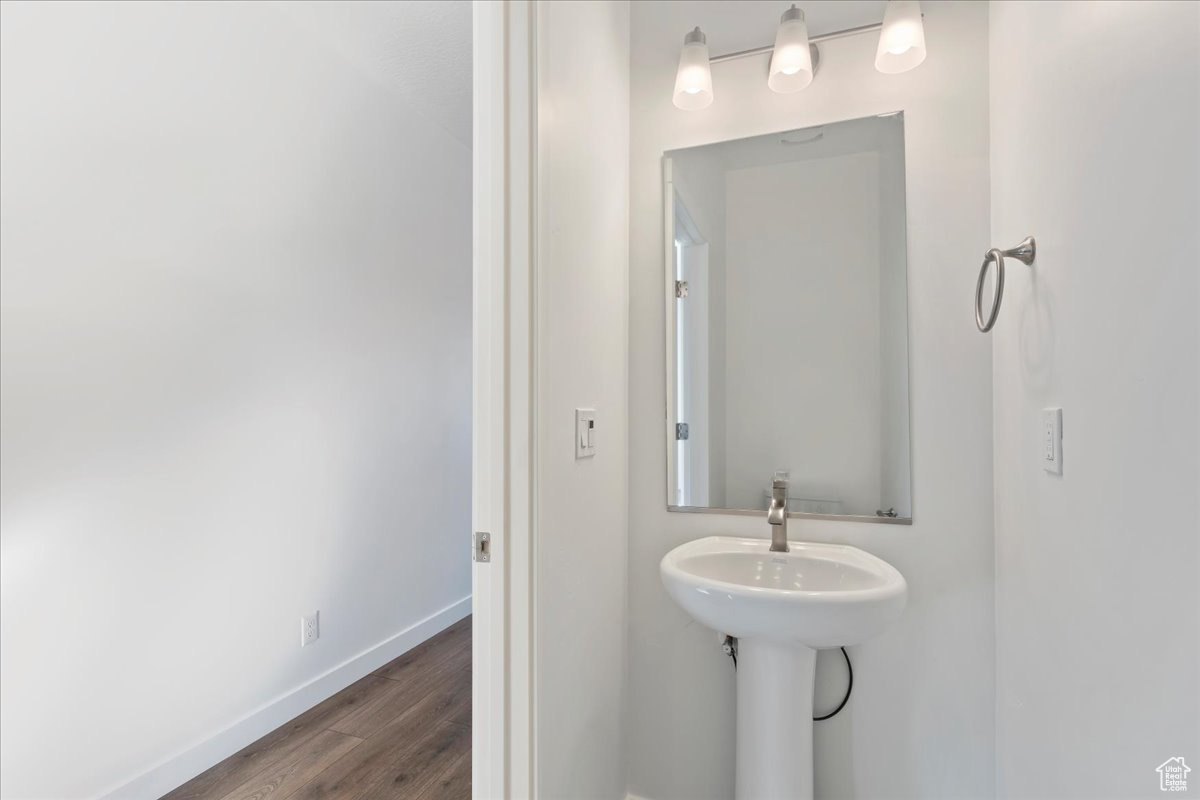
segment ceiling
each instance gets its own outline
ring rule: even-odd
[[[275,6],[354,65],[388,87],[421,114],[438,125],[466,147],[471,148],[472,80],[472,21],[470,0],[319,0],[307,2],[279,2]]]

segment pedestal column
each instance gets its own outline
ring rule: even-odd
[[[738,645],[736,732],[736,800],[813,800],[813,699],[816,650],[799,644],[740,638]]]

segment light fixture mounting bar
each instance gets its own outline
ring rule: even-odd
[[[863,33],[882,30],[882,22],[879,22],[845,29],[809,37],[809,43],[813,44]],[[774,43],[764,46],[715,56],[710,58],[710,64],[718,63],[756,55],[772,53],[774,47]]]

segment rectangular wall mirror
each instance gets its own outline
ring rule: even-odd
[[[786,473],[790,484],[788,508],[796,516],[832,516],[884,522],[911,522],[906,225],[903,114],[895,113],[672,151],[664,155],[666,239],[668,506],[671,510],[765,513],[775,473]]]

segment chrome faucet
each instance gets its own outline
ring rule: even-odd
[[[787,533],[787,506],[788,484],[787,480],[777,476],[772,483],[771,503],[768,512],[767,519],[772,529],[770,552],[789,552]]]

